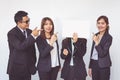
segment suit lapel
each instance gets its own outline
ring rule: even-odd
[[[68,49],[71,55],[72,53],[72,47],[71,42],[71,38],[66,39],[68,40],[67,43],[68,41],[67,45],[68,43]]]
[[[77,47],[75,45],[73,50],[75,51],[73,51],[72,50],[72,45],[73,45],[71,41],[71,38],[68,38],[68,44],[67,42],[68,46],[68,49],[71,55],[72,54],[73,55],[76,53],[77,49]],[[73,53],[73,54],[71,53],[73,52]]]
[[[95,42],[93,40],[92,44],[91,55],[92,57],[94,46],[95,46]],[[99,32],[95,34],[96,36],[100,33]]]
[[[100,42],[100,44],[103,44],[106,39],[106,37],[108,33],[107,31],[106,31],[103,36]]]
[[[57,39],[56,42],[58,52],[59,54],[59,47]]]
[[[78,47],[74,46],[74,50],[73,54],[75,54],[77,50],[77,48]]]
[[[91,56],[92,56],[95,43],[93,40],[91,52]]]
[[[24,40],[25,38],[25,37],[20,29],[16,26],[15,30],[16,28],[16,35],[20,40]]]
[[[28,29],[26,29],[27,35],[28,37],[30,35],[32,31]]]
[[[108,33],[108,31],[106,31],[101,39],[100,43],[98,44],[104,44],[105,39],[106,41],[106,36]],[[94,41],[93,41],[91,53],[91,57],[92,56],[95,43]],[[100,33],[98,32],[96,35],[98,35]]]

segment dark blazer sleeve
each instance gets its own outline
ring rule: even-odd
[[[10,32],[8,34],[8,40],[9,44],[14,46],[14,48],[16,48],[18,50],[24,50],[30,46],[34,44],[35,40],[32,36],[33,35],[29,35],[26,39],[25,38],[23,42],[21,39],[20,41],[19,36],[15,35],[18,33]],[[21,36],[20,35],[20,37],[21,37]]]
[[[37,46],[40,53],[41,58],[42,57],[45,57],[50,55],[50,52],[53,48],[53,46],[51,46],[47,43],[45,39],[43,39],[39,36],[36,40]]]
[[[102,58],[102,57],[106,56],[109,52],[109,49],[112,43],[112,37],[110,36],[108,36],[107,39],[103,40],[104,42],[99,44],[96,46],[95,47],[98,53],[98,56]],[[104,47],[103,45],[104,43]]]
[[[66,57],[70,54],[67,55],[64,55],[63,52],[64,49],[67,49],[68,41],[67,37],[66,39],[63,40],[62,43],[61,56],[62,59],[68,58]]]
[[[106,31],[102,38],[99,44],[96,46],[95,47],[98,53],[98,61],[99,67],[101,67],[102,68],[111,66],[111,62],[109,54],[109,49],[112,43],[112,36],[107,32]],[[93,42],[92,48],[91,51],[91,57],[92,55],[95,43]],[[90,58],[89,68],[93,67],[92,66],[92,61]]]
[[[86,46],[87,40],[83,38],[78,38],[78,40],[75,44],[74,42],[73,44],[75,48],[75,51],[79,52],[80,54],[77,56],[82,57],[85,55],[86,51]]]

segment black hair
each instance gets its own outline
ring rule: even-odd
[[[19,11],[15,14],[14,19],[16,23],[17,24],[20,20],[21,22],[22,18],[28,15],[28,13],[24,11]]]
[[[51,37],[54,33],[54,24],[52,19],[48,17],[44,17],[41,22],[41,29],[44,29],[44,26],[47,20],[50,21],[53,27],[51,32],[50,33]],[[42,36],[42,38],[46,39],[45,32],[44,30],[43,30],[40,35]]]

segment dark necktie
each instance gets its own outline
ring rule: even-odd
[[[26,39],[26,31],[23,31],[23,35],[25,36]]]

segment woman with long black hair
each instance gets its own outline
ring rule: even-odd
[[[44,17],[41,22],[41,29],[43,30],[40,35],[40,37],[39,35],[36,41],[38,49],[40,54],[39,57],[38,64],[37,66],[40,79],[41,80],[55,80],[57,79],[57,75],[60,68],[60,63],[59,52],[59,48],[57,39],[57,35],[58,34],[54,33],[54,24],[51,18],[47,17]]]

